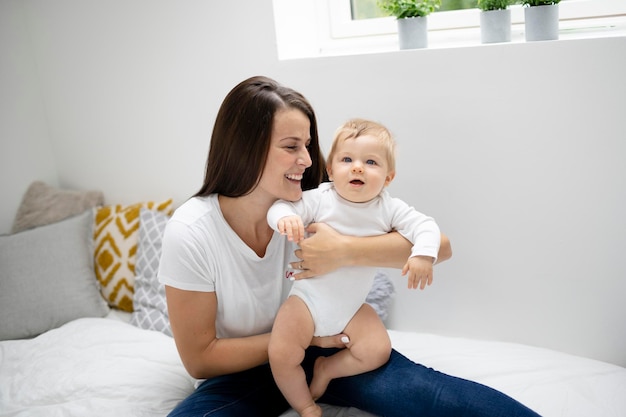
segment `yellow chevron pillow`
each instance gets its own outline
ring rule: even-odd
[[[95,209],[94,248],[95,273],[101,288],[102,295],[110,306],[129,312],[133,312],[133,302],[135,271],[135,262],[138,240],[140,209],[144,207],[171,215],[173,211],[173,200],[169,199],[160,203],[151,201],[138,203],[129,206],[115,205],[105,206]]]

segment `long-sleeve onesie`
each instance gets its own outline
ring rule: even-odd
[[[434,219],[417,211],[400,199],[391,197],[385,189],[374,199],[364,203],[354,203],[346,200],[339,196],[332,183],[322,183],[317,189],[305,191],[301,199],[296,202],[278,201],[269,209],[267,217],[269,225],[276,230],[279,218],[291,215],[299,215],[305,225],[315,222],[326,223],[342,234],[356,236],[372,236],[397,231],[413,244],[411,257],[421,255],[436,258],[439,250],[440,240],[440,230]],[[376,268],[368,267],[343,267],[328,274],[294,282],[290,295],[296,295],[306,303],[315,323],[315,336],[325,336],[339,334],[344,330],[347,324],[364,302],[371,288]]]

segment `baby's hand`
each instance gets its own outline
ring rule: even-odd
[[[408,271],[408,289],[415,289],[419,287],[422,291],[427,285],[432,285],[433,275],[433,258],[428,256],[417,256],[409,258],[402,270],[403,277]]]
[[[293,241],[297,243],[304,239],[305,235],[303,222],[299,215],[293,215],[291,216],[282,217],[278,222],[278,230],[281,234],[286,235],[289,241]]]

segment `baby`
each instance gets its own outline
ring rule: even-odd
[[[364,303],[372,284],[376,268],[356,267],[345,267],[326,275],[295,281],[289,296],[278,311],[269,342],[269,361],[276,383],[291,406],[303,417],[322,416],[321,408],[314,402],[324,393],[331,379],[354,375],[376,369],[388,361],[391,350],[391,343],[383,323],[371,306]],[[401,200],[391,197],[385,189],[395,177],[395,143],[390,133],[383,125],[367,120],[355,119],[347,122],[337,130],[327,162],[327,171],[331,182],[322,184],[316,189],[303,192],[302,199],[296,202],[277,201],[268,212],[269,225],[292,241],[298,242],[305,238],[305,225],[314,222],[324,222],[346,235],[371,236],[397,231],[414,244],[412,252],[402,270],[402,275],[408,275],[408,287],[423,289],[432,283],[433,270],[440,244],[440,230],[432,218],[418,212]],[[347,348],[330,356],[317,358],[311,383],[308,387],[301,362],[313,336],[327,336],[342,333],[348,336]]]

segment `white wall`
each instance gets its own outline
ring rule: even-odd
[[[622,163],[626,150],[625,98],[626,37],[396,52],[359,56],[289,61],[277,61],[270,1],[219,2],[193,1],[114,1],[104,2],[27,0],[22,2],[5,0],[0,3],[0,16],[22,10],[26,19],[11,30],[11,40],[0,40],[0,57],[8,50],[21,52],[24,71],[0,75],[0,88],[13,87],[15,97],[32,103],[22,115],[25,122],[11,122],[9,128],[34,143],[50,138],[60,186],[103,189],[108,202],[122,203],[173,196],[179,204],[200,186],[213,118],[224,96],[236,82],[254,74],[266,74],[302,91],[315,106],[325,147],[337,125],[353,115],[384,121],[396,134],[400,145],[399,173],[390,190],[435,218],[453,241],[454,259],[437,267],[435,284],[425,292],[408,292],[403,278],[397,278],[398,295],[389,325],[396,328],[528,343],[626,365],[626,267],[619,257],[626,246],[626,169]],[[23,169],[1,164],[1,179],[15,174],[25,184],[38,164],[19,142],[10,138],[11,151]],[[9,201],[2,203],[1,224],[7,230],[20,198],[17,179],[10,184]],[[2,109],[12,108],[2,93]],[[37,95],[43,99],[43,107],[34,106]]]
[[[328,139],[333,127],[349,116],[360,115],[383,121],[395,131],[399,144],[399,172],[390,191],[436,217],[444,231],[452,238],[454,259],[436,268],[436,284],[423,293],[408,292],[403,278],[398,278],[398,299],[389,324],[396,328],[524,342],[626,364],[626,265],[620,259],[626,245],[626,171],[624,160],[626,153],[626,85],[623,81],[626,63],[626,38],[616,39],[506,45],[448,50],[433,50],[293,62],[283,78],[305,91],[314,103]],[[304,81],[299,74],[305,72],[315,75]]]
[[[9,233],[20,201],[28,185],[34,180],[41,179],[53,185],[57,184],[57,173],[46,124],[46,119],[40,90],[40,86],[30,40],[26,17],[22,6],[18,0],[1,0],[0,5],[0,189],[3,199],[0,205],[0,233]]]

